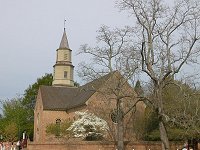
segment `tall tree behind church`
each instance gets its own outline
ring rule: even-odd
[[[89,54],[91,58],[91,62],[83,63],[79,65],[80,69],[78,70],[80,76],[87,80],[93,80],[98,78],[108,73],[113,73],[116,69],[121,75],[114,76],[115,82],[107,86],[107,90],[102,94],[105,96],[115,95],[113,99],[115,106],[115,112],[112,113],[116,120],[115,120],[117,131],[112,135],[113,139],[117,144],[116,145],[118,150],[123,150],[125,149],[124,145],[125,133],[127,125],[125,122],[125,118],[127,119],[128,114],[133,110],[132,108],[136,106],[135,100],[136,94],[132,91],[128,93],[125,90],[127,86],[127,80],[131,80],[134,74],[139,62],[137,61],[138,55],[136,51],[134,51],[134,47],[131,46],[131,42],[130,38],[132,35],[132,28],[126,27],[122,29],[114,28],[116,29],[111,29],[107,26],[103,26],[98,30],[97,41],[97,47],[90,47],[86,44],[81,46],[81,51],[79,52],[85,55]],[[125,105],[129,107],[124,107],[125,102],[129,102],[130,105]],[[111,99],[107,100],[111,101]]]
[[[23,101],[22,102],[24,106],[28,108],[33,110],[35,105],[35,101],[39,87],[42,85],[44,85],[51,86],[52,84],[53,78],[52,74],[45,74],[45,75],[37,79],[37,81],[31,85],[29,85],[29,87],[25,90],[24,95]]]
[[[34,116],[34,110],[36,98],[38,90],[41,85],[45,85],[50,86],[52,85],[53,78],[52,74],[45,74],[45,75],[37,79],[37,81],[31,85],[29,85],[29,87],[25,90],[23,99],[22,100],[22,104],[27,111],[26,110],[27,114],[27,123],[33,124],[32,125],[30,131],[30,139],[32,139],[33,133]]]
[[[199,25],[200,20],[199,16],[200,16],[200,0],[176,0],[172,1],[162,0],[118,0],[120,9],[122,10],[126,10],[133,18],[135,20],[132,26],[135,30],[135,35],[133,39],[134,40],[133,44],[137,51],[139,51],[141,55],[140,59],[141,65],[140,69],[150,80],[153,84],[152,89],[154,93],[152,99],[145,98],[149,100],[153,106],[155,111],[158,111],[159,123],[159,130],[162,143],[162,150],[169,150],[170,146],[166,129],[165,125],[167,121],[162,94],[165,86],[168,84],[168,77],[178,77],[177,74],[181,75],[180,71],[185,71],[187,72],[185,67],[188,63],[190,69],[194,66],[195,68],[195,63],[200,63],[198,62],[200,39],[200,23]]]

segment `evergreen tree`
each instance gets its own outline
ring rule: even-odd
[[[138,79],[134,88],[135,92],[139,95],[137,96],[143,96],[144,94],[144,92],[141,85],[139,80]]]

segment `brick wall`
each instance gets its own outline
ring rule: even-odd
[[[56,120],[59,119],[63,122],[63,121],[68,120],[74,121],[75,112],[80,110],[84,111],[85,109],[85,107],[84,106],[78,107],[74,109],[72,109],[68,111],[57,111],[43,110],[42,99],[41,95],[41,91],[39,90],[37,98],[36,105],[34,112],[34,141],[38,143],[41,143],[50,142],[51,138],[51,137],[46,134],[46,129],[47,125],[51,124],[52,123],[56,123]]]
[[[95,142],[82,141],[78,142],[70,142],[61,144],[51,143],[47,144],[49,143],[44,144],[30,143],[28,145],[28,150],[116,150],[116,148],[112,142],[107,143],[103,142]],[[161,143],[159,142],[132,142],[126,145],[126,150],[161,150]],[[175,150],[183,148],[182,147],[183,143],[181,143],[171,142],[171,150]]]

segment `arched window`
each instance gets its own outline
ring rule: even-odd
[[[62,119],[56,119],[56,124],[58,125],[59,124],[60,126],[61,120]]]
[[[117,123],[118,122],[117,118],[118,120],[117,115],[117,110],[115,109],[111,111],[110,117],[113,123]]]
[[[118,118],[120,114],[124,114],[123,113],[121,110],[117,111],[117,109],[115,109],[111,111],[110,116],[111,119],[113,123],[118,123],[118,119],[120,118]]]
[[[61,133],[60,132],[61,119],[56,119],[56,135],[57,137],[60,136]]]

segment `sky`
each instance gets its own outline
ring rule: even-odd
[[[76,74],[76,66],[83,60],[88,61],[82,57],[77,55],[80,45],[85,44],[94,44],[96,40],[97,30],[102,25],[106,25],[112,27],[121,27],[132,24],[130,17],[127,13],[119,11],[115,4],[115,0],[39,0],[0,0],[0,100],[9,99],[23,94],[25,89],[46,73],[52,73],[56,57],[56,50],[59,46],[63,32],[64,24],[64,19],[66,19],[66,29],[69,45],[73,52],[72,62],[75,67],[75,81],[82,81]]]

